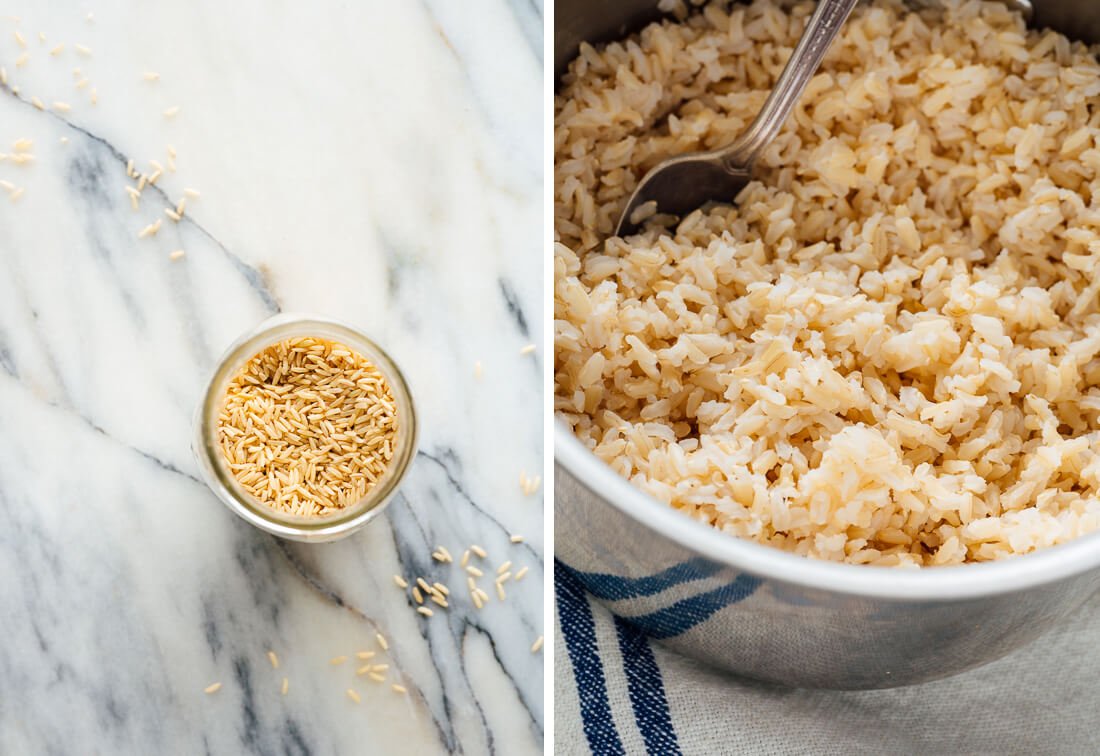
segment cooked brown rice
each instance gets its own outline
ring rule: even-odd
[[[229,384],[217,428],[218,440],[227,465],[242,487],[259,501],[279,511],[306,516],[330,514],[362,499],[381,477],[392,459],[398,421],[393,394],[385,376],[367,359],[347,346],[324,338],[296,337],[273,344],[251,358]]]
[[[758,0],[747,7],[718,2],[680,16],[600,49],[584,44],[555,101],[555,224],[556,410],[587,446],[633,484],[695,519],[728,533],[810,556],[853,563],[928,565],[990,560],[1066,541],[1100,526],[1100,69],[1095,50],[1053,32],[1027,30],[1020,15],[997,3],[957,2],[915,12],[891,0],[857,8],[787,125],[758,163],[758,178],[729,206],[696,211],[677,224],[655,215],[643,233],[627,240],[608,238],[627,196],[645,170],[669,155],[726,145],[756,116],[814,6]]]

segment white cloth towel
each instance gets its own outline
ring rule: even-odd
[[[919,686],[878,691],[848,692],[786,689],[737,678],[669,652],[611,614],[587,593],[560,563],[556,565],[555,750],[557,754],[783,754],[951,754],[1039,754],[1068,755],[1100,753],[1100,594],[1051,632],[1008,657],[971,672]]]

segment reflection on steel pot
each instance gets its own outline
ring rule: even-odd
[[[787,685],[849,689],[882,688],[942,678],[995,660],[1043,634],[1100,588],[1100,533],[1035,553],[998,562],[911,570],[868,567],[816,561],[726,535],[693,521],[640,492],[590,453],[560,422],[556,428],[556,555],[600,601],[673,649],[728,671]],[[659,15],[654,0],[559,0],[556,9],[555,70],[560,75],[582,41],[603,41],[626,34]],[[1100,41],[1100,5],[1058,0],[1034,0],[1034,21],[1085,41]]]

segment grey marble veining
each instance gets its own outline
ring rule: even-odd
[[[159,4],[143,8],[119,1],[93,4],[15,2],[0,12],[0,59],[9,83],[0,89],[0,153],[22,136],[34,140],[32,164],[0,160],[0,177],[25,191],[14,203],[0,190],[0,553],[0,681],[0,753],[537,753],[544,739],[543,658],[528,648],[543,629],[543,502],[519,491],[519,474],[542,472],[542,353],[519,354],[541,331],[541,3],[507,2],[464,4]],[[384,517],[348,540],[323,546],[281,542],[234,518],[198,480],[189,447],[193,410],[216,358],[239,333],[276,311],[311,311],[356,323],[394,355],[411,382],[422,423],[421,450],[403,489]],[[477,612],[466,597],[462,570],[430,559],[438,543],[458,556],[472,542],[489,550],[487,573],[506,559],[531,568],[524,582],[508,584],[508,598]],[[450,610],[423,619],[392,581],[394,572],[443,581],[459,596]],[[376,631],[389,638],[390,679],[382,686],[354,676],[354,660],[333,667],[331,657],[377,647]],[[167,165],[167,145],[177,150],[176,169],[144,192],[135,212],[124,190],[126,161],[149,173],[151,159]],[[178,201],[185,186],[201,190],[178,225],[166,219],[157,236],[138,240],[138,231]],[[278,652],[281,669],[271,669],[266,650]],[[363,696],[358,706],[344,694],[350,686]],[[390,691],[390,681],[406,685],[407,697]]]

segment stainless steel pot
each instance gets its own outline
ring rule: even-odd
[[[1100,533],[1029,555],[994,563],[913,570],[878,568],[815,561],[719,533],[672,510],[631,486],[595,457],[559,422],[555,430],[555,547],[558,558],[613,612],[631,621],[674,650],[728,671],[789,686],[852,689],[893,687],[937,679],[988,663],[1035,639],[1081,605],[1100,585]],[[654,0],[557,0],[556,9],[555,67],[559,75],[582,41],[600,41],[623,35],[657,16]],[[1088,41],[1100,40],[1100,5],[1072,0],[1035,0],[1035,22]]]

